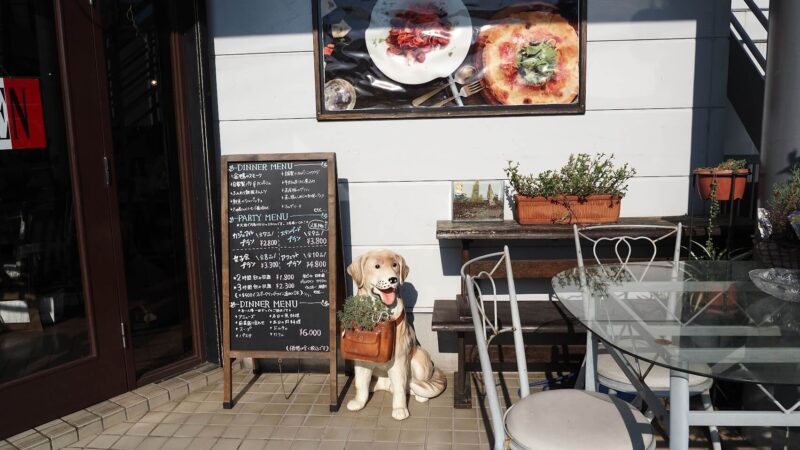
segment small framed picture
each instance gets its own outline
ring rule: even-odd
[[[500,180],[459,180],[452,182],[452,221],[457,222],[470,222],[475,221],[502,222],[504,214],[504,182]]]

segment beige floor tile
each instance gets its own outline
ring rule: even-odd
[[[214,437],[197,437],[192,440],[188,448],[192,450],[210,450],[217,442],[218,438]]]
[[[109,435],[101,434],[93,439],[86,447],[91,448],[108,449],[112,447],[115,442],[120,439],[120,436],[114,435]]]
[[[280,415],[259,415],[254,424],[254,426],[272,425],[276,425],[281,422],[282,416]]]
[[[480,443],[479,437],[479,433],[475,432],[465,431],[454,431],[453,434],[453,441],[452,441],[454,445],[476,445]]]
[[[317,450],[344,450],[346,447],[346,443],[343,441],[331,441],[323,440]]]
[[[241,444],[242,440],[237,438],[220,438],[212,448],[212,450],[236,450],[239,445]]]
[[[401,430],[399,436],[399,443],[404,444],[413,443],[424,444],[426,441],[426,434],[425,430]],[[400,447],[404,447],[402,444]]]
[[[219,414],[214,414],[211,418],[208,423],[212,425],[229,425],[233,421],[234,415],[230,414],[221,413]]]
[[[330,416],[306,416],[303,424],[304,426],[319,427],[323,427],[327,426],[330,421]]]
[[[269,440],[263,450],[286,450],[289,446],[289,441],[283,440]]]
[[[191,414],[185,413],[175,412],[170,412],[162,421],[163,423],[180,424],[184,424]]]
[[[279,425],[284,426],[299,426],[303,424],[305,420],[305,416],[299,415],[285,415],[280,421]]]
[[[222,436],[224,438],[243,439],[249,432],[252,427],[246,426],[239,426],[229,425],[226,429]]]
[[[158,425],[154,423],[142,422],[137,422],[130,427],[126,432],[127,435],[144,436],[149,435],[152,430]]]
[[[413,417],[405,420],[400,423],[401,429],[420,429],[425,430],[428,426],[428,419],[422,418],[413,418]]]
[[[226,430],[226,426],[222,425],[205,425],[201,431],[198,435],[198,437],[209,437],[218,438],[222,436]]]
[[[319,444],[319,441],[294,441],[290,447],[291,450],[316,450]]]
[[[173,436],[178,429],[181,425],[180,424],[160,423],[151,431],[150,435],[153,436],[169,437]]]
[[[143,440],[137,448],[137,450],[157,450],[161,449],[166,442],[168,438],[164,437],[147,436]]]
[[[374,439],[376,430],[367,428],[355,428],[351,429],[347,439],[350,441],[372,442]]]
[[[232,422],[231,420],[231,425],[239,425],[246,426],[253,425],[259,417],[257,414],[238,414],[234,416]]]
[[[453,435],[452,431],[448,430],[433,430],[427,432],[427,444],[452,444]]]
[[[200,425],[204,425],[208,424],[213,416],[213,414],[207,413],[199,413],[195,412],[197,413],[190,414],[185,423],[187,424]]]
[[[299,427],[293,426],[277,426],[273,431],[270,439],[273,440],[278,439],[289,440],[294,439]]]
[[[123,435],[132,427],[133,423],[131,422],[123,422],[118,424],[104,430],[103,433],[106,434]]]
[[[238,448],[240,450],[262,450],[266,446],[267,440],[263,439],[247,439],[243,440]]]
[[[112,445],[111,449],[124,450],[133,450],[137,448],[141,444],[144,439],[143,436],[127,436],[123,436]]]
[[[200,432],[203,428],[203,425],[193,424],[184,424],[179,427],[172,436],[179,437],[191,437],[193,438],[198,436]]]
[[[396,442],[399,440],[400,430],[398,429],[380,429],[376,431],[374,440],[380,442]]]
[[[269,438],[273,432],[275,427],[273,426],[254,426],[250,428],[250,429],[246,437],[247,439],[254,440],[265,440]]]
[[[125,411],[123,407],[109,401],[105,401],[89,407],[86,409],[101,418],[104,429],[108,429],[115,425],[125,421]]]
[[[60,419],[58,419],[35,428],[38,432],[49,439],[51,444],[51,448],[57,448],[55,449],[66,447],[78,441],[78,433],[76,427]]]
[[[453,430],[453,422],[454,422],[452,418],[432,418],[428,420],[428,428],[432,430]]]
[[[285,414],[288,409],[289,405],[283,404],[268,404],[262,409],[261,414]]]
[[[180,450],[187,449],[193,439],[194,438],[178,437],[171,437],[167,439],[162,448],[162,450]]]
[[[321,440],[325,429],[320,427],[303,426],[299,428],[297,433],[295,437],[296,440]]]
[[[343,441],[347,439],[349,435],[352,431],[348,428],[335,428],[327,427],[323,432],[322,441]]]
[[[452,407],[430,407],[430,417],[453,417],[454,413]]]
[[[157,423],[155,424],[161,423],[168,413],[164,412],[155,412],[151,411],[143,416],[138,422]]]
[[[102,423],[100,418],[96,415],[86,410],[81,410],[79,411],[61,418],[63,420],[76,428],[78,433],[78,439],[82,440],[88,437],[98,434],[102,431]]]

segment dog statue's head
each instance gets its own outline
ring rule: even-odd
[[[391,251],[385,250],[373,250],[355,259],[347,269],[348,274],[352,277],[358,287],[359,293],[369,293],[379,296],[384,303],[390,306],[395,306],[397,299],[397,291],[399,287],[406,279],[409,273],[409,269],[403,257]]]

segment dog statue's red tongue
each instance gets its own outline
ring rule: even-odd
[[[385,304],[390,305],[394,304],[396,295],[396,292],[394,288],[390,288],[385,290],[379,289],[381,299]]]

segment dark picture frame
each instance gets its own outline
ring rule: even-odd
[[[462,67],[474,59],[481,24],[487,22],[486,14],[501,13],[506,9],[533,10],[549,8],[560,13],[565,8],[570,8],[570,14],[563,14],[575,20],[568,20],[578,36],[578,91],[572,102],[560,104],[540,104],[514,105],[494,104],[485,102],[481,93],[475,94],[462,106],[431,107],[430,104],[453,94],[457,89],[447,88],[429,100],[429,105],[410,106],[413,99],[446,83],[445,78],[438,78],[421,84],[405,85],[389,78],[374,65],[370,65],[364,34],[365,16],[376,2],[369,0],[336,0],[335,16],[328,18],[322,4],[328,0],[311,0],[313,13],[316,114],[319,121],[370,119],[391,119],[414,118],[539,115],[584,114],[586,109],[586,0],[551,0],[532,3],[523,1],[501,0],[493,2],[504,6],[495,10],[480,9],[481,16],[472,19],[473,37]],[[350,91],[355,94],[355,108],[347,110],[328,110],[325,105],[325,84],[335,78],[344,79],[354,88]],[[377,93],[370,98],[372,104],[359,108],[358,96],[373,95],[369,92],[371,85],[366,80],[392,83],[407,90],[383,103],[377,98],[383,91]],[[348,61],[329,71],[328,66],[336,66],[336,43],[354,47],[353,53],[362,59],[358,64]],[[347,37],[334,39],[331,32],[332,24],[344,20],[351,28]],[[334,71],[342,72],[342,67],[352,68],[352,83],[343,76],[333,76]],[[481,6],[481,0],[464,0],[465,4],[472,18],[473,9]],[[334,49],[325,48],[333,41]]]

